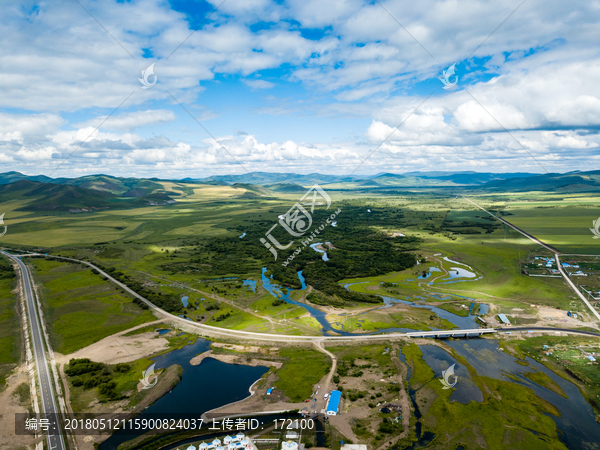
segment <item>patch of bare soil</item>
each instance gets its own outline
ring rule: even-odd
[[[2,405],[2,410],[0,414],[0,450],[11,450],[23,448],[34,449],[35,443],[40,440],[32,436],[19,436],[15,435],[15,413],[28,413],[27,406],[21,405],[19,399],[15,394],[15,389],[21,384],[26,382],[29,387],[29,376],[25,365],[20,365],[6,380],[7,384],[5,389],[0,394],[0,405]]]
[[[56,363],[67,364],[71,358],[88,358],[96,362],[100,362],[108,364],[113,364],[129,362],[150,356],[154,354],[168,349],[169,344],[167,339],[157,335],[154,331],[146,333],[129,336],[124,336],[122,332],[109,336],[97,342],[75,352],[69,355],[62,355],[55,352]]]
[[[247,353],[255,353],[269,355],[278,355],[279,351],[279,347],[263,347],[247,345],[241,345],[215,342],[210,345],[214,348],[223,348],[229,350]]]
[[[194,366],[200,364],[202,360],[208,357],[227,363],[234,364],[252,366],[262,366],[280,368],[283,364],[282,362],[252,358],[247,358],[240,355],[234,355],[216,354],[211,350],[209,350],[196,356],[190,360],[190,364]]]
[[[267,390],[276,382],[277,378],[276,374],[269,374],[264,383],[256,382],[250,389],[249,397],[240,401],[236,402],[217,408],[206,413],[206,418],[220,417],[230,415],[269,411],[284,411],[296,409],[301,409],[307,407],[308,403],[296,403],[287,401],[280,395],[266,395]]]

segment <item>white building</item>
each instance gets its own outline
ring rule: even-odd
[[[298,443],[293,441],[286,441],[282,442],[282,450],[298,450]]]
[[[351,444],[346,444],[341,447],[341,450],[367,450],[367,445]]]
[[[198,447],[198,450],[257,450],[250,438],[245,436],[243,433],[239,433],[234,436],[225,436],[223,440],[224,447],[218,438],[214,439],[211,443],[202,442]],[[186,449],[189,450],[196,450],[196,448],[192,445]]]

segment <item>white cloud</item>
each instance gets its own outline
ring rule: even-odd
[[[95,118],[82,123],[73,125],[75,128],[97,127],[102,123],[102,129],[115,130],[121,131],[126,130],[130,131],[140,127],[170,122],[174,121],[176,117],[172,110],[147,110],[145,111],[139,111],[112,116],[106,120],[106,116]]]
[[[161,0],[126,2],[81,2],[107,29],[116,41],[79,6],[60,2],[38,4],[36,11],[22,2],[8,5],[0,22],[0,90],[0,107],[20,114],[0,113],[0,163],[32,164],[41,161],[39,170],[47,169],[87,140],[65,165],[71,172],[127,170],[133,173],[138,165],[147,171],[166,170],[231,170],[235,161],[212,140],[198,140],[193,130],[180,134],[178,106],[166,91],[191,108],[228,149],[245,164],[260,170],[273,167],[309,169],[311,165],[331,164],[343,173],[391,133],[424,99],[433,80],[438,89],[389,139],[365,167],[405,168],[420,167],[514,169],[516,160],[533,170],[526,151],[502,130],[507,127],[526,149],[554,169],[572,169],[597,159],[596,131],[600,122],[600,59],[594,42],[600,41],[600,10],[595,2],[557,3],[528,0],[491,35],[494,28],[518,6],[474,0],[459,3],[440,0],[406,3],[382,1],[382,5],[354,0],[294,0],[278,4],[264,0],[224,3],[198,31],[191,33],[196,23]],[[291,126],[278,116],[296,116],[299,128],[317,123],[324,139],[295,138],[250,133],[254,113],[273,121],[272,130]],[[443,92],[436,79],[441,69],[462,60],[458,91]],[[140,72],[154,61],[158,85],[144,91],[138,81]],[[252,91],[276,86],[290,91],[269,103],[256,104],[255,99],[268,96]],[[161,136],[149,138],[138,129],[160,124]],[[73,111],[75,117],[96,117],[69,128],[65,119]],[[131,94],[126,103],[95,133],[96,126]],[[484,63],[465,62],[465,58],[487,39],[474,53]],[[230,136],[240,126],[249,136]],[[248,98],[239,93],[239,80],[245,84]],[[250,26],[262,23],[260,31],[252,32]],[[361,121],[347,126],[348,117]],[[143,58],[144,48],[154,57]],[[258,72],[270,70],[271,78]],[[208,86],[223,88],[206,92]]]
[[[245,84],[255,89],[269,89],[273,87],[274,83],[263,80],[243,80],[244,84]]]

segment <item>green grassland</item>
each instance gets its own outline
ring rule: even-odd
[[[513,383],[480,376],[472,369],[464,359],[459,357],[460,363],[467,366],[475,383],[483,393],[483,401],[479,403],[473,401],[466,404],[449,400],[452,390],[445,390],[435,377],[433,372],[424,361],[420,349],[414,344],[410,344],[403,349],[407,362],[412,367],[411,387],[419,390],[417,397],[423,416],[422,420],[424,428],[436,433],[436,438],[429,448],[438,449],[455,448],[460,444],[466,449],[483,448],[504,449],[508,443],[511,449],[567,449],[559,439],[556,425],[549,415],[558,415],[557,410],[550,404],[537,397],[529,388]]]
[[[328,319],[332,324],[332,328],[338,330],[343,330],[349,332],[366,332],[397,327],[418,330],[428,331],[433,328],[440,329],[452,329],[457,327],[447,320],[441,318],[427,309],[408,307],[401,312],[389,312],[387,308],[375,310],[351,316],[345,315],[328,315]]]
[[[313,349],[295,348],[284,348],[279,351],[281,357],[288,358],[283,367],[277,371],[279,380],[275,383],[277,388],[283,391],[286,396],[292,401],[297,402],[302,401],[309,397],[313,392],[313,388],[323,376],[327,374],[331,368],[331,359],[326,355]]]
[[[134,304],[131,298],[91,271],[78,265],[40,259],[35,259],[33,263],[35,279],[42,283],[40,293],[44,314],[49,323],[49,333],[52,346],[58,353],[69,354],[112,334],[156,319],[151,313]]]
[[[525,340],[503,341],[502,345],[519,357],[529,356],[546,366],[551,370],[569,381],[577,384],[584,396],[593,407],[596,413],[600,415],[600,402],[598,398],[600,394],[600,371],[597,363],[590,362],[581,351],[600,352],[600,345],[597,339],[585,337],[577,337],[541,336],[539,337],[531,337]],[[542,345],[548,345],[550,349],[544,349]],[[545,352],[550,352],[553,354],[546,357]]]
[[[335,354],[338,359],[338,363],[343,365],[347,364],[352,365],[358,360],[368,361],[376,365],[385,373],[395,370],[391,358],[390,349],[383,345],[370,345],[368,346],[349,346],[327,347],[327,350]]]
[[[34,246],[44,245],[49,252],[81,258],[121,271],[140,283],[156,283],[155,290],[175,296],[188,295],[195,304],[201,296],[214,301],[218,297],[231,301],[230,316],[218,322],[218,326],[261,331],[277,331],[289,333],[318,333],[319,327],[314,319],[302,315],[298,308],[270,305],[270,298],[260,286],[256,295],[240,284],[245,277],[260,280],[261,268],[267,266],[278,282],[295,286],[297,265],[285,272],[259,240],[298,197],[295,193],[278,193],[268,197],[240,198],[248,187],[194,185],[181,183],[162,183],[162,189],[180,193],[177,204],[120,210],[101,210],[91,213],[73,214],[67,213],[45,214],[14,211],[14,225],[8,221],[12,243]],[[520,264],[530,253],[539,251],[539,246],[494,220],[465,201],[432,191],[406,192],[358,190],[330,192],[340,210],[337,228],[326,227],[317,239],[333,242],[339,249],[329,251],[330,263],[323,263],[318,253],[307,247],[296,260],[305,270],[324,303],[343,307],[347,312],[366,305],[359,300],[367,297],[340,298],[342,291],[330,283],[316,286],[323,278],[342,273],[373,273],[366,277],[349,276],[339,282],[370,281],[350,287],[352,292],[369,295],[369,301],[376,301],[375,295],[385,295],[413,301],[438,302],[442,299],[465,303],[465,298],[494,303],[517,302],[521,305],[542,304],[566,308],[575,298],[561,279],[529,277],[520,274]],[[481,194],[473,198],[510,221],[527,212],[536,220],[541,210],[549,223],[558,223],[556,245],[564,230],[565,246],[579,223],[578,215],[572,215],[575,195],[566,200],[547,193]],[[435,272],[426,280],[417,279],[424,269],[432,267],[449,269],[458,265],[433,257],[437,252],[476,272],[480,279],[447,284],[440,278],[430,285],[429,281],[444,273]],[[385,261],[392,252],[415,253],[428,258],[428,263],[401,271],[389,270],[394,266]],[[394,320],[369,317],[365,325],[348,318],[347,328],[368,330],[393,326]],[[363,261],[365,253],[357,248],[365,243],[372,247],[385,243],[373,256],[378,268],[370,262],[362,267],[349,267],[346,261]],[[194,320],[213,322],[218,312],[208,312],[200,305],[184,313]],[[276,321],[275,328],[246,311],[252,309]],[[596,205],[596,198],[588,195],[575,198],[588,206]],[[397,231],[406,234],[409,238],[389,238]],[[397,287],[383,287],[380,282],[398,283]],[[412,321],[427,327],[428,319]],[[232,282],[219,279],[236,276]],[[280,252],[279,262],[288,256]]]
[[[7,376],[20,361],[21,351],[21,328],[18,297],[13,291],[16,286],[16,277],[11,265],[4,257],[0,259],[0,390],[5,386],[5,380]]]
[[[526,208],[522,205],[512,206],[506,209],[513,215],[505,217],[510,222],[534,236],[566,253],[572,253],[596,255],[600,254],[600,243],[594,237],[590,230],[593,226],[593,222],[598,218],[598,208],[584,208],[576,206],[553,208],[546,207]]]

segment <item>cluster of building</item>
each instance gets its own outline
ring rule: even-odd
[[[591,362],[596,362],[597,360],[595,356],[597,355],[596,353],[592,353],[584,351],[585,350],[580,349],[580,350],[585,358]],[[543,345],[543,350],[546,356],[552,356],[553,354],[553,349],[548,345]]]
[[[560,275],[557,265],[555,257],[547,257],[539,256],[533,259],[537,260],[534,264],[538,266],[546,268],[552,275]],[[580,269],[579,265],[574,263],[572,264],[565,262],[561,262],[562,267],[569,275],[574,276],[587,276],[589,275],[581,270],[575,270]],[[530,274],[524,269],[523,273],[530,276],[545,276],[538,274]]]
[[[243,433],[239,433],[234,436],[225,436],[222,443],[218,437],[209,443],[204,442],[200,444],[197,449],[194,445],[191,445],[185,450],[257,450],[250,437],[246,437]],[[284,450],[296,450],[298,449],[287,448]]]

